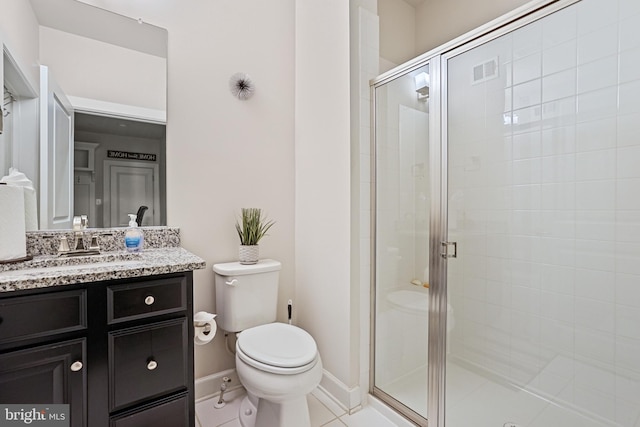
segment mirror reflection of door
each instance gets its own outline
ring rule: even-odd
[[[74,114],[72,105],[63,91],[56,82],[48,68],[40,65],[40,141],[41,145],[40,154],[40,227],[44,229],[54,229],[71,228],[73,213],[73,187],[72,183],[73,163],[72,155],[73,147]]]
[[[165,176],[165,125],[115,117],[76,112],[75,117],[75,167],[74,180],[76,192],[80,193],[75,199],[75,215],[88,214],[90,227],[119,227],[128,225],[128,213],[136,214],[140,206],[147,206],[142,226],[166,225]],[[83,165],[91,164],[84,170]]]
[[[105,227],[127,226],[129,221],[129,214],[136,214],[140,206],[147,206],[149,210],[146,211],[142,221],[143,226],[153,225],[157,224],[155,216],[159,209],[158,165],[148,164],[140,162],[114,161],[104,161],[105,194],[109,195],[109,203],[105,203]]]

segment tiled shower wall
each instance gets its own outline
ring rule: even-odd
[[[459,257],[450,261],[448,283],[449,301],[455,311],[456,326],[451,335],[451,360],[464,361],[604,421],[633,427],[640,417],[640,2],[636,0],[585,0],[451,59],[448,64],[449,240],[458,242]],[[491,71],[491,63],[499,65],[495,77]]]

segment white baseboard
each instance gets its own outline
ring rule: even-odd
[[[195,398],[196,402],[208,399],[214,396],[219,395],[223,377],[227,377],[232,380],[227,385],[227,390],[225,393],[242,387],[235,369],[229,369],[227,370],[212,374],[195,380]]]
[[[323,370],[323,376],[319,387],[322,388],[325,393],[330,396],[350,414],[360,409],[362,405],[361,395],[359,386],[350,388],[326,370]]]

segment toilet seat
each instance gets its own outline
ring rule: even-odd
[[[315,364],[318,358],[317,346],[312,336],[302,329],[295,326],[282,323],[270,323],[245,330],[240,333],[236,344],[236,355],[247,364],[263,371],[281,374],[294,374],[304,372],[312,368]]]

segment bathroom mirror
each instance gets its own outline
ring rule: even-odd
[[[165,157],[167,33],[165,29],[76,0],[29,0],[40,26],[40,63],[46,67],[73,107],[74,146],[49,166],[49,174],[67,173],[69,186],[51,185],[44,178],[39,191],[50,192],[50,204],[63,210],[66,203],[66,218],[83,214],[89,216],[90,227],[112,227],[128,225],[127,213],[137,213],[141,206],[147,206],[142,225],[166,225],[165,171],[166,161]],[[40,214],[40,229],[67,228],[67,221],[50,222]],[[46,173],[41,163],[40,174]]]

